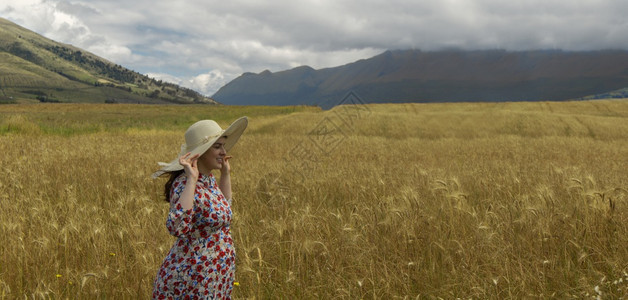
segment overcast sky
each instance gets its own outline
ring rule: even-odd
[[[0,0],[0,16],[54,40],[75,45],[123,66],[147,75],[189,87],[210,96],[221,87],[244,72],[279,71],[306,64],[316,69],[337,66],[374,56],[388,49],[404,49],[437,50],[445,48],[526,50],[537,49],[589,50],[602,49],[628,49],[628,0],[359,0],[277,0],[271,1],[243,0]]]

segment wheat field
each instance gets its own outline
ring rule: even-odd
[[[581,298],[628,299],[628,112],[628,100],[600,101],[575,102],[411,104],[389,104],[340,106],[326,112],[312,107],[267,107],[40,104],[0,105],[0,162],[3,173],[0,180],[0,299],[28,298],[81,299],[148,299],[157,270],[174,240],[164,227],[168,206],[160,196],[165,179],[150,179],[158,161],[170,161],[178,152],[186,128],[198,119],[215,119],[224,127],[241,115],[249,115],[250,125],[233,152],[234,221],[231,227],[237,253],[235,299],[427,299]]]

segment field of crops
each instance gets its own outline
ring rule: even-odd
[[[325,112],[313,107],[265,107],[73,104],[0,105],[0,232],[0,298],[149,299],[155,274],[173,241],[164,226],[168,207],[161,195],[165,178],[150,179],[158,161],[169,161],[178,153],[185,129],[198,119],[215,119],[224,127],[241,115],[249,115],[250,126],[232,151],[232,178],[234,194],[232,232],[237,253],[234,298],[333,299],[381,298],[386,299],[442,298],[446,299],[563,298],[628,298],[628,104],[628,100],[575,102],[344,105]]]

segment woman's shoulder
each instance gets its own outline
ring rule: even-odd
[[[197,187],[198,186],[209,188],[215,185],[216,185],[215,177],[211,174],[211,173],[207,175],[203,174],[199,174],[199,177],[196,183]],[[184,172],[176,177],[172,184],[174,189],[175,188],[180,187],[186,186],[185,185],[187,181],[187,176]]]

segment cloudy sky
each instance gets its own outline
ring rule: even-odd
[[[229,0],[0,0],[0,16],[54,40],[75,45],[123,66],[147,75],[189,87],[210,96],[221,87],[244,72],[279,71],[302,65],[318,68],[333,67],[376,55],[388,49],[418,49],[427,51],[447,48],[524,50],[537,49],[589,50],[600,49],[628,49],[628,1],[624,0],[302,0]]]

